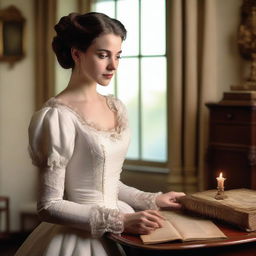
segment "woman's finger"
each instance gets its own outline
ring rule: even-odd
[[[161,215],[159,211],[153,210],[149,210],[145,211],[145,212],[158,217],[163,220],[165,220],[165,217]]]
[[[145,218],[143,221],[142,225],[146,227],[152,228],[155,229],[160,227],[161,225],[161,223],[157,221],[153,220],[154,221]]]
[[[168,205],[168,207],[174,209],[178,209],[182,208],[182,205],[178,203],[173,202],[169,202]]]
[[[162,223],[163,219],[161,217],[161,219],[155,216],[151,215],[149,216],[148,216],[147,220],[156,224],[155,226],[158,227],[156,228],[162,227]]]

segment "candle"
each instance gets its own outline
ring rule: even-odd
[[[224,190],[224,182],[226,178],[225,179],[222,175],[222,171],[219,176],[220,177],[215,178],[217,179],[218,187],[220,190]]]

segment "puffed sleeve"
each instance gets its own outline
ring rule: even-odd
[[[126,185],[120,181],[119,184],[119,192],[118,196],[119,200],[126,202],[128,204],[136,210],[158,209],[159,209],[155,202],[156,196],[163,193],[161,192],[153,193],[141,191],[141,190]]]
[[[61,109],[52,107],[46,107],[33,115],[29,128],[29,145],[30,153],[33,163],[40,168],[39,174],[38,213],[41,220],[52,223],[60,224],[85,230],[91,232],[92,236],[97,237],[101,236],[106,232],[121,233],[123,230],[123,215],[116,209],[109,209],[95,205],[84,205],[64,199],[65,185],[65,177],[66,167],[72,157],[75,144],[76,135],[75,124],[69,114]]]
[[[75,132],[74,125],[70,117],[69,117],[56,108],[52,108],[44,108],[34,114],[31,120],[29,128],[29,149],[33,164],[39,167],[48,167],[52,169],[65,167],[72,155],[74,147]]]

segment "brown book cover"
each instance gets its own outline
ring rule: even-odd
[[[171,241],[180,241],[184,242],[189,241],[204,240],[219,239],[223,239],[227,238],[225,234],[211,221],[206,219],[201,218],[187,215],[181,212],[171,211],[159,211],[165,217],[165,221],[163,223],[161,228],[159,228],[147,235],[142,235],[140,236],[144,244],[153,244],[166,242]]]
[[[236,226],[248,232],[256,230],[256,190],[242,188],[240,189],[236,189],[225,191],[226,198],[222,200],[215,199],[215,196],[218,190],[210,190],[199,192],[189,195],[180,198],[179,201],[185,209],[201,215],[207,217],[218,219],[225,222]]]

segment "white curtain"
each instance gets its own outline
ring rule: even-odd
[[[204,165],[208,133],[208,111],[204,103],[216,100],[216,90],[217,86],[216,69],[216,0],[173,0],[167,2],[170,9],[168,20],[169,24],[168,39],[168,49],[169,61],[168,65],[169,83],[168,93],[169,103],[169,145],[170,173],[168,181],[169,185],[172,189],[181,189],[187,192],[191,192],[203,189],[204,169]]]

